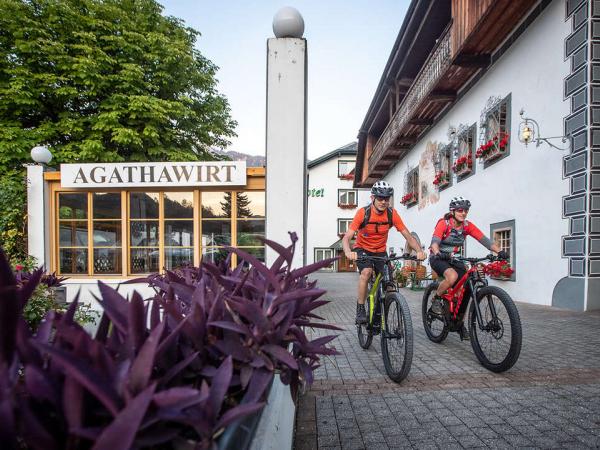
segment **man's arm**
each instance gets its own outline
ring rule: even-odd
[[[354,235],[355,231],[349,227],[342,239],[342,245],[345,255],[348,259],[353,261],[357,259],[357,253],[352,251],[350,248],[350,241]]]
[[[422,250],[416,239],[414,237],[408,230],[409,229],[404,228],[404,229],[400,231],[402,235],[406,240],[412,249],[413,248],[417,253],[417,257],[419,260],[423,260],[426,258],[425,254]]]

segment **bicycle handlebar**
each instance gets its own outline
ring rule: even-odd
[[[409,254],[405,254],[398,256],[394,254],[385,257],[373,256],[365,256],[359,257],[356,261],[382,260],[387,262],[392,261],[403,259],[404,260],[410,260],[419,261],[419,260],[416,256],[412,256]]]
[[[478,258],[472,258],[457,256],[452,258],[461,261],[469,262],[471,264],[475,264],[484,261],[489,261],[491,262],[496,261],[500,261],[504,260],[500,258],[495,255],[491,254],[489,254],[484,257]]]

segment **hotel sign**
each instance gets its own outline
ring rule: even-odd
[[[168,187],[191,186],[246,186],[246,161],[210,161],[208,162],[165,162],[143,163],[98,163],[76,164],[61,164],[60,170],[61,176],[61,187],[70,188],[102,188],[125,187]]]

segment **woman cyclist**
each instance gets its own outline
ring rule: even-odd
[[[471,204],[469,200],[462,197],[453,197],[449,205],[449,212],[445,214],[443,218],[438,221],[434,230],[430,248],[431,254],[429,259],[431,267],[439,276],[443,276],[443,279],[439,285],[431,307],[433,313],[442,314],[444,300],[441,296],[451,287],[466,273],[466,268],[462,262],[452,259],[452,255],[460,252],[465,240],[469,234],[489,250],[497,253],[499,258],[508,260],[508,255],[480,231],[473,223],[466,220]],[[462,341],[468,339],[468,333],[463,323],[459,332]],[[462,302],[459,311],[459,319],[462,320],[468,302]]]

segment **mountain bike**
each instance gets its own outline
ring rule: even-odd
[[[491,254],[482,258],[471,258],[457,257],[453,259],[468,263],[466,274],[459,280],[442,297],[441,311],[433,312],[432,305],[438,285],[437,281],[429,285],[424,294],[422,302],[422,318],[425,331],[429,339],[438,344],[445,340],[449,332],[459,331],[462,326],[465,308],[461,309],[462,302],[471,302],[468,314],[469,334],[473,350],[480,363],[489,370],[495,372],[503,372],[511,368],[516,362],[520,354],[522,342],[522,329],[519,313],[509,294],[497,286],[489,286],[486,276],[489,272],[490,265],[481,264],[485,261],[493,262],[501,260]]]
[[[358,340],[361,347],[366,350],[370,347],[374,335],[381,335],[381,345],[382,357],[387,375],[395,382],[401,382],[409,373],[412,361],[413,351],[413,337],[412,322],[407,302],[403,296],[398,292],[392,274],[391,262],[402,259],[407,260],[417,260],[417,258],[409,255],[397,256],[393,254],[387,257],[363,256],[357,261],[384,261],[384,273],[373,273],[368,285],[367,296],[365,303],[367,318],[367,323],[357,325]]]

